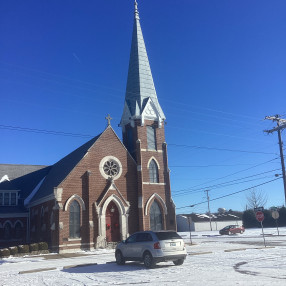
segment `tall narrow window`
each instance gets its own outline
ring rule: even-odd
[[[158,168],[158,167],[154,159],[152,159],[149,165],[149,179],[151,183],[159,183]]]
[[[4,205],[8,206],[9,205],[9,201],[10,197],[9,199],[9,193],[4,193]]]
[[[11,227],[10,223],[6,223],[4,229],[4,239],[6,240],[10,240],[11,238]]]
[[[75,200],[71,203],[70,207],[69,228],[69,237],[72,238],[79,238],[80,236],[80,207],[79,203]]]
[[[151,150],[156,150],[156,129],[152,126],[147,126],[147,139],[148,149]]]
[[[0,192],[0,206],[4,205],[3,204],[3,193]]]
[[[16,201],[16,193],[11,193],[11,205],[14,206],[17,204]]]
[[[18,239],[22,238],[23,230],[23,228],[20,222],[17,222],[15,226],[15,238]]]
[[[154,201],[151,206],[150,209],[150,229],[153,231],[158,231],[163,229],[162,219],[162,215],[161,210],[157,202],[155,201]]]

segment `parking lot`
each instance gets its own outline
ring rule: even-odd
[[[60,255],[52,254],[44,256],[32,256],[13,258],[11,257],[0,261],[0,285],[124,285],[172,285],[176,282],[176,285],[227,285],[231,284],[240,285],[286,285],[286,228],[281,228],[279,237],[275,229],[265,229],[266,248],[260,229],[248,230],[242,235],[221,236],[216,232],[210,232],[192,233],[192,245],[189,233],[181,233],[186,244],[188,255],[183,266],[174,266],[172,262],[158,264],[155,269],[145,269],[142,263],[128,262],[123,266],[119,266],[114,263],[114,250],[98,250],[90,252],[82,252],[70,255]]]

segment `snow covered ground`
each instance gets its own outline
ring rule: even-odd
[[[206,286],[219,285],[286,285],[286,228],[280,228],[280,237],[274,227],[270,229],[264,229],[265,234],[266,248],[261,233],[261,229],[255,229],[247,230],[243,235],[220,236],[217,231],[210,232],[192,232],[192,246],[190,242],[190,233],[181,233],[187,245],[188,256],[183,266],[174,266],[172,262],[158,264],[155,269],[145,269],[142,263],[127,262],[125,266],[117,266],[114,262],[114,250],[99,250],[91,252],[80,252],[77,257],[61,258],[55,258],[59,255],[31,256],[16,258],[12,257],[0,260],[0,285],[92,285],[202,285]]]

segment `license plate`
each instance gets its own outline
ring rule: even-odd
[[[176,243],[172,242],[171,241],[170,246],[176,246]]]

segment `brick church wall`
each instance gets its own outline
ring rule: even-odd
[[[129,229],[130,233],[134,232],[138,230],[137,221],[138,221],[137,200],[137,172],[135,163],[111,128],[107,128],[105,131],[92,147],[86,155],[71,172],[63,183],[58,187],[63,188],[62,200],[63,210],[59,210],[59,220],[62,224],[63,228],[60,233],[59,244],[76,248],[82,244],[84,244],[80,247],[87,248],[92,247],[98,235],[97,215],[95,211],[94,205],[102,194],[108,184],[108,180],[103,177],[99,170],[99,166],[102,159],[106,156],[114,156],[121,162],[123,171],[120,177],[114,181],[115,185],[123,196],[131,205],[129,213]],[[65,211],[65,206],[69,198],[75,194],[83,199],[86,209],[81,211],[81,239],[73,240],[69,240],[69,211]],[[89,221],[93,221],[93,228],[89,226]],[[112,194],[112,192],[108,192],[108,196]]]

